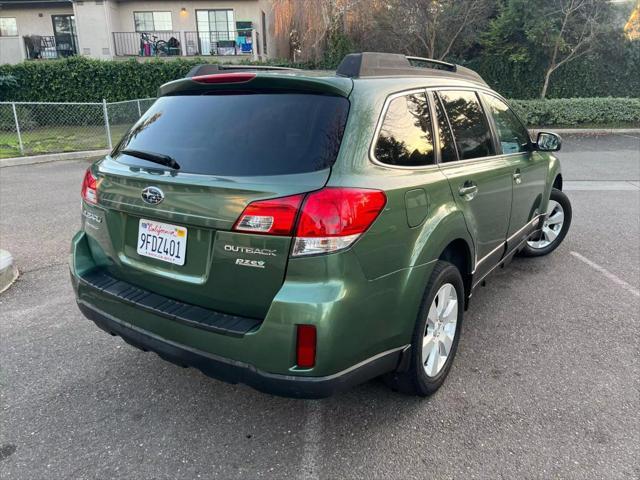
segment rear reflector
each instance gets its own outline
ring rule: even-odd
[[[216,74],[195,76],[190,79],[198,83],[215,84],[238,83],[245,83],[250,81],[255,78],[256,74],[254,73],[224,73],[220,74]]]
[[[81,196],[85,202],[93,204],[98,204],[98,197],[97,193],[98,183],[97,178],[91,173],[91,169],[88,168],[84,176],[81,189]]]
[[[300,194],[292,196],[253,202],[246,207],[233,228],[234,230],[272,235],[281,235],[288,236],[293,234],[293,230],[299,207],[305,195]]]
[[[315,325],[297,325],[297,332],[296,361],[297,366],[301,368],[311,368],[315,366],[317,337]]]

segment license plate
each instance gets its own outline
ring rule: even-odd
[[[184,265],[185,261],[187,234],[187,229],[183,227],[144,219],[140,219],[139,224],[137,250],[137,254],[177,265]]]

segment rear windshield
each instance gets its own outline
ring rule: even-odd
[[[149,152],[170,156],[179,164],[181,172],[216,175],[243,176],[287,174],[317,171],[332,166],[337,156],[349,108],[348,99],[341,97],[324,95],[291,93],[249,93],[188,96],[172,96],[159,98],[122,139],[113,156],[126,164],[140,167],[159,166],[144,160],[120,153],[125,149]]]

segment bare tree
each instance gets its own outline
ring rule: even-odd
[[[486,25],[495,2],[488,0],[388,0],[386,11],[381,9],[378,23],[380,40],[391,46],[397,51],[439,59],[443,59],[457,51],[462,44],[477,40],[478,31]]]
[[[556,0],[553,9],[543,14],[540,21],[532,31],[532,36],[540,39],[542,44],[548,46],[550,53],[549,62],[545,72],[544,81],[540,97],[545,98],[548,90],[550,78],[553,72],[565,64],[572,61],[589,52],[594,45],[602,29],[606,12],[605,0]]]
[[[274,0],[274,6],[276,29],[276,34],[285,37],[290,36],[291,32],[296,32],[296,39],[301,57],[307,60],[317,60],[322,56],[328,35],[334,29],[344,29],[348,20],[353,18],[366,9],[368,4],[378,4],[379,0]]]

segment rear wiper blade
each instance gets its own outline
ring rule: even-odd
[[[132,149],[125,149],[120,152],[122,153],[142,159],[155,163],[169,167],[176,170],[180,168],[180,166],[171,156],[151,152]]]

